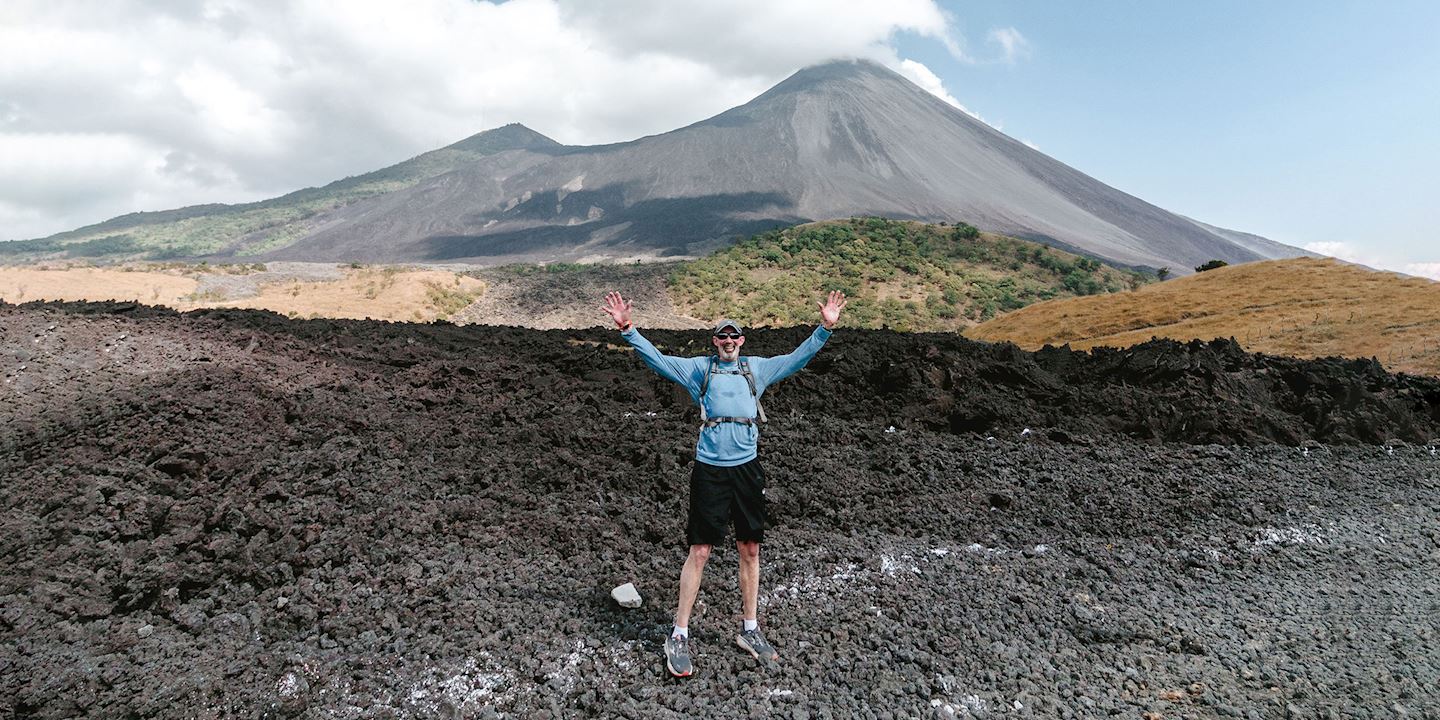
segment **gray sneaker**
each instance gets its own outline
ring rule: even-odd
[[[667,669],[674,677],[688,677],[692,675],[693,670],[689,640],[688,636],[672,636],[665,641],[665,652],[667,660]]]
[[[765,639],[758,628],[754,630],[742,631],[737,637],[736,641],[739,646],[757,659],[773,661],[778,659],[778,653]]]

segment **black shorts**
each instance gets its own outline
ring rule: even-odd
[[[767,522],[764,473],[757,458],[738,466],[724,467],[710,465],[696,460],[691,476],[687,544],[719,545],[725,541],[729,527],[733,524],[737,541],[763,542]]]

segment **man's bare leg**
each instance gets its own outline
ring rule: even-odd
[[[691,545],[688,557],[681,574],[678,604],[675,620],[675,626],[688,629],[691,612],[696,600],[703,576],[703,570],[711,551],[711,545]]]
[[[711,545],[691,545],[688,558],[682,571],[677,611],[675,617],[675,629],[665,643],[665,650],[668,670],[674,677],[690,677],[693,673],[688,628],[691,611],[696,600],[703,575],[703,570],[711,550]]]
[[[778,653],[764,638],[758,627],[758,600],[760,543],[752,541],[737,541],[744,621],[741,632],[737,637],[737,644],[758,659],[767,660],[778,660]]]
[[[742,595],[742,604],[745,620],[757,620],[758,605],[759,565],[760,543],[752,541],[737,541],[737,548],[739,556],[739,572],[740,588]]]

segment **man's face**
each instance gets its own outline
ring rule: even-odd
[[[744,344],[745,338],[735,328],[728,326],[712,336],[712,342],[717,349],[721,362],[734,362],[738,357],[740,347]]]

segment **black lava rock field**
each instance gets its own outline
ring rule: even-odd
[[[290,319],[255,310],[178,313],[128,303],[0,305],[0,626],[0,715],[27,718],[572,718],[1440,718],[1440,380],[1387,374],[1373,361],[1250,356],[1232,343],[1153,342],[1126,350],[1027,352],[946,335],[840,330],[806,370],[771,389],[762,443],[773,521],[762,555],[761,622],[782,659],[761,665],[733,645],[740,618],[734,548],[716,548],[692,625],[698,673],[688,681],[669,678],[661,655],[683,559],[686,492],[698,417],[681,391],[648,371],[614,332]],[[789,352],[809,328],[754,332],[745,350],[761,355]],[[646,332],[670,354],[703,354],[704,332]],[[645,599],[641,609],[619,608],[609,590],[632,581]]]

